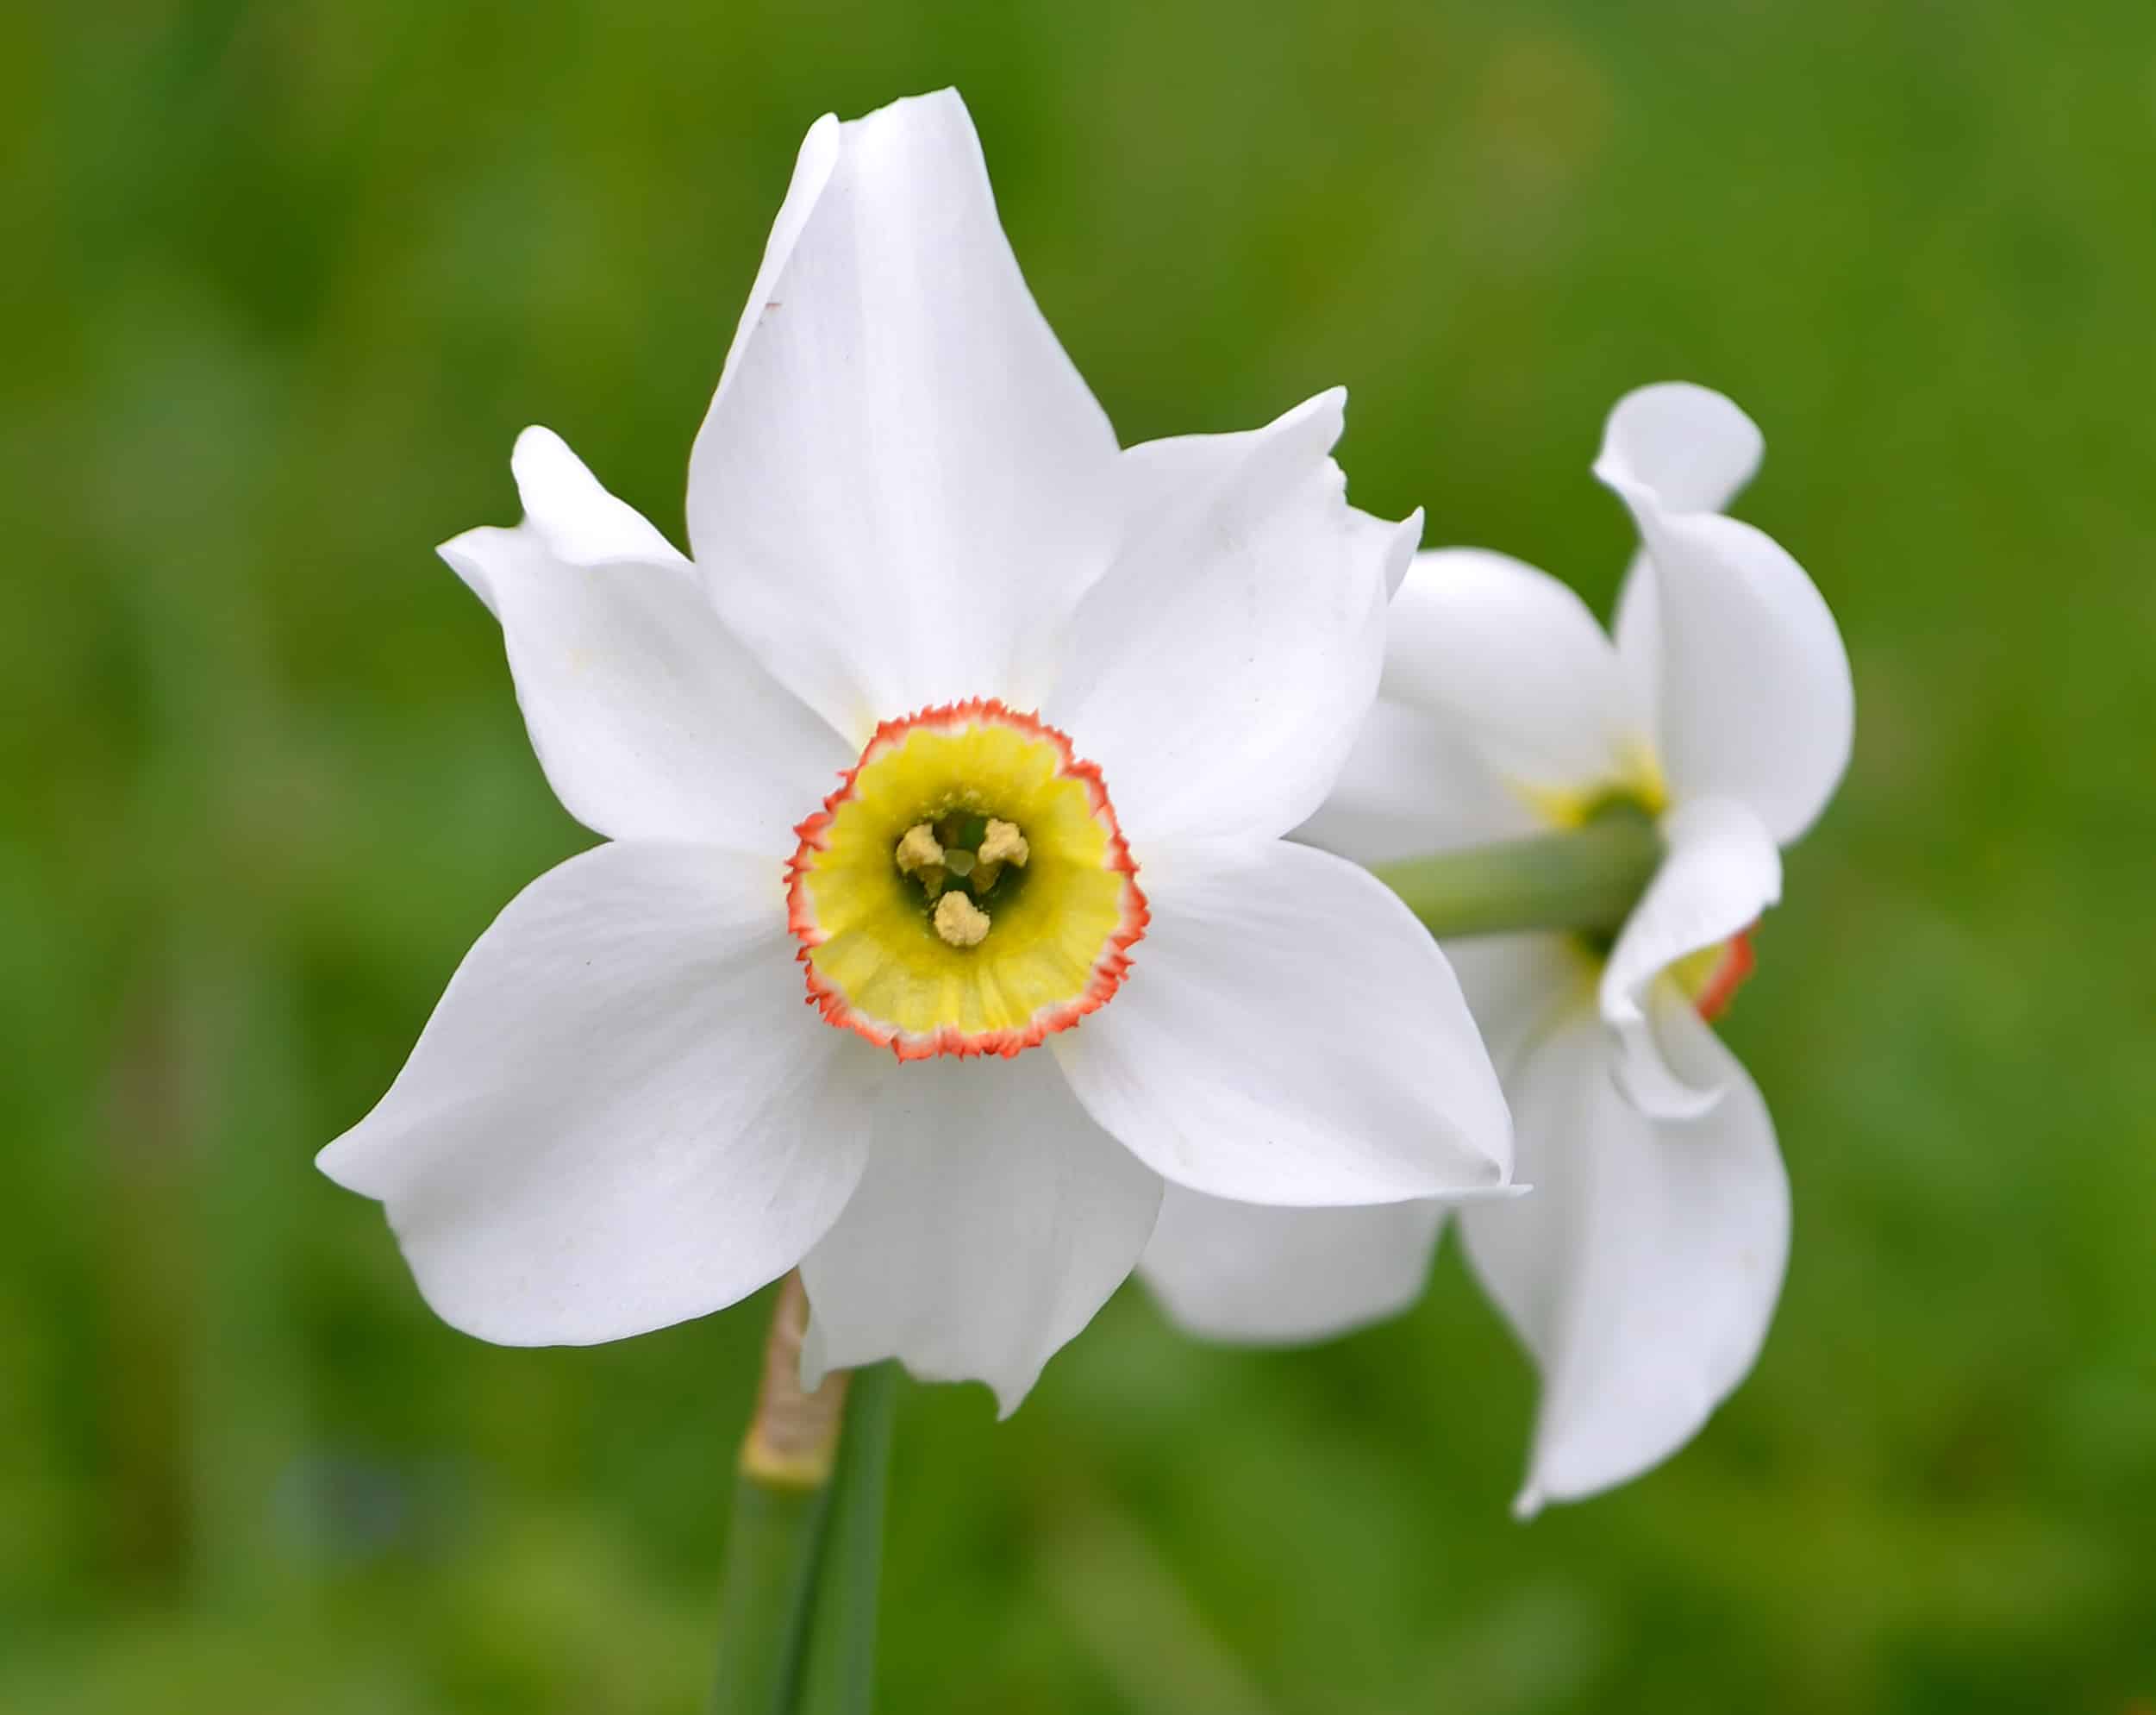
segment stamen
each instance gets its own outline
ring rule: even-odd
[[[984,864],[1009,863],[1022,868],[1029,858],[1029,846],[1016,824],[1003,820],[990,818],[978,851],[978,861]]]
[[[947,854],[930,826],[925,823],[916,824],[908,829],[896,848],[895,859],[901,873],[913,874],[945,863]]]
[[[984,898],[994,886],[1005,865],[1023,868],[1030,855],[1030,847],[1016,823],[1003,820],[955,813],[935,823],[922,822],[909,828],[894,849],[894,860],[900,873],[918,879],[928,901],[939,902],[954,879],[969,883],[974,898]],[[977,944],[986,930],[977,932],[954,911],[950,921],[959,927],[947,929],[939,917],[939,931],[950,945],[969,947]],[[978,849],[955,842],[965,840],[974,841]]]
[[[937,904],[933,920],[937,934],[946,943],[956,948],[972,948],[978,945],[986,938],[991,923],[988,914],[975,904],[965,893],[954,891],[943,894]]]

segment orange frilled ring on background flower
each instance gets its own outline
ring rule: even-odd
[[[1757,928],[1756,923],[1725,942],[1709,946],[1673,962],[1669,972],[1704,1022],[1715,1023],[1728,1011],[1737,993],[1754,973],[1757,960],[1753,938]]]
[[[1077,757],[1066,734],[994,699],[972,699],[884,722],[822,810],[798,826],[801,844],[789,865],[789,926],[798,941],[810,999],[828,1019],[909,1061],[940,1055],[1019,1055],[1101,1006],[1118,988],[1148,920],[1147,906],[1099,769]]]

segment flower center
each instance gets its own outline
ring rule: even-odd
[[[934,708],[881,725],[840,787],[797,830],[801,842],[789,867],[790,926],[799,942],[809,998],[831,1024],[853,1030],[907,1061],[943,1054],[1013,1055],[1076,1023],[1115,992],[1148,919],[1146,903],[1098,769],[1077,759],[1065,734],[991,699]]]
[[[924,821],[913,825],[898,842],[893,855],[897,868],[919,883],[931,909],[930,920],[941,939],[954,947],[976,947],[985,939],[992,920],[982,904],[1010,872],[1007,896],[1015,895],[1031,849],[1020,829],[1012,823],[959,809],[934,823]]]
[[[1651,747],[1640,743],[1628,747],[1617,774],[1599,785],[1584,789],[1559,790],[1515,780],[1512,789],[1550,826],[1565,829],[1578,829],[1607,814],[1637,813],[1655,823],[1669,807],[1669,792],[1659,761]]]

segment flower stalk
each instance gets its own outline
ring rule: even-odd
[[[1614,938],[1653,878],[1663,855],[1663,842],[1652,818],[1631,805],[1613,805],[1575,829],[1375,866],[1374,872],[1440,938],[1560,929]]]
[[[886,1361],[858,1372],[849,1389],[839,1457],[809,1614],[797,1715],[867,1715],[872,1706],[877,1617],[892,1422],[898,1384],[897,1365]]]
[[[722,1586],[718,1673],[710,1715],[866,1715],[871,1707],[888,1462],[897,1380],[897,1365],[885,1361],[859,1372],[834,1371],[812,1393],[800,1387],[800,1355],[809,1309],[801,1277],[794,1272],[783,1282],[767,1341],[756,1408],[741,1448]]]
[[[808,1303],[797,1272],[786,1276],[775,1309],[755,1411],[742,1444],[722,1583],[718,1667],[710,1715],[791,1715],[799,1683],[803,1645],[839,1447],[850,1373],[834,1371],[811,1393],[800,1387],[800,1347],[807,1325]]]

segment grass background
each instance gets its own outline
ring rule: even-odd
[[[428,551],[455,529],[515,516],[505,455],[527,420],[559,428],[616,488],[678,533],[684,459],[806,123],[953,80],[967,93],[1032,286],[1127,439],[1249,424],[1345,380],[1354,498],[1546,565],[1606,604],[1628,547],[1621,512],[1586,475],[1604,410],[1628,386],[1678,375],[1730,391],[1765,427],[1769,462],[1741,509],[1795,548],[1840,616],[1859,680],[1859,752],[1837,807],[1800,850],[1728,1033],[1769,1095],[1796,1182],[1797,1236],[1785,1301],[1757,1374],[1686,1453],[1617,1495],[1513,1524],[1531,1379],[1449,1249],[1411,1317],[1315,1353],[1255,1355],[1190,1348],[1127,1290],[1001,1428],[982,1389],[909,1389],[902,1407],[883,1678],[885,1709],[1040,1712],[2040,1710],[2125,1715],[2156,1693],[2156,13],[2141,0],[1634,0],[1634,3],[893,7],[114,0],[11,14],[0,70],[5,623],[0,633],[0,1708],[33,1712],[671,1712],[702,1694],[732,1447],[746,1413],[762,1305],[607,1349],[495,1351],[429,1318],[374,1210],[316,1176],[309,1156],[383,1091],[464,948],[523,881],[587,842],[552,801],[523,739],[492,623]]]

